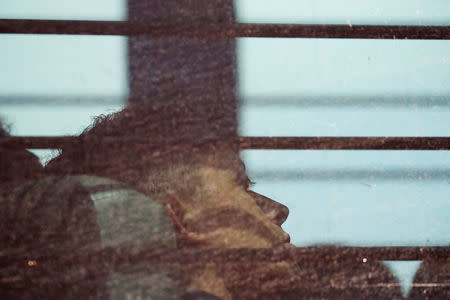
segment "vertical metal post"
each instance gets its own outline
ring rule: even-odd
[[[202,38],[172,37],[152,38],[148,36],[129,37],[128,41],[130,96],[130,104],[153,105],[173,99],[181,99],[186,102],[187,110],[194,114],[196,119],[207,128],[213,126],[215,120],[220,120],[221,135],[230,136],[237,135],[237,118],[236,114],[237,102],[235,94],[236,84],[236,78],[235,74],[236,66],[235,43],[234,39],[216,38]],[[211,22],[218,23],[227,23],[234,22],[233,0],[128,0],[128,20],[143,20],[154,23],[177,24],[201,23],[206,25]]]

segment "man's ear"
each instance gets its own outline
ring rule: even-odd
[[[256,203],[269,218],[276,224],[280,226],[285,222],[289,214],[289,209],[282,204],[260,194],[253,191],[247,191],[248,194],[253,198]]]

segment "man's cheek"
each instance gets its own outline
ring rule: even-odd
[[[255,234],[251,231],[246,230],[242,228],[221,227],[211,232],[199,235],[206,241],[207,248],[272,248],[272,243],[266,239]]]

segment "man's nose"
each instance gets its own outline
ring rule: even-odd
[[[260,194],[252,191],[248,191],[249,195],[254,199],[257,204],[262,210],[276,225],[280,226],[284,223],[287,218],[289,214],[289,210],[286,206]]]

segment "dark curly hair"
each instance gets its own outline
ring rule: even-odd
[[[206,96],[193,99],[188,99],[176,97],[166,101],[158,101],[148,105],[131,105],[119,112],[113,114],[100,116],[78,137],[78,142],[62,149],[61,155],[51,161],[46,168],[46,172],[51,175],[66,174],[87,174],[107,177],[133,184],[152,169],[176,163],[191,164],[198,163],[227,168],[243,163],[239,160],[236,122],[228,117],[235,115],[233,102],[229,106],[222,101],[215,102],[211,97]]]

